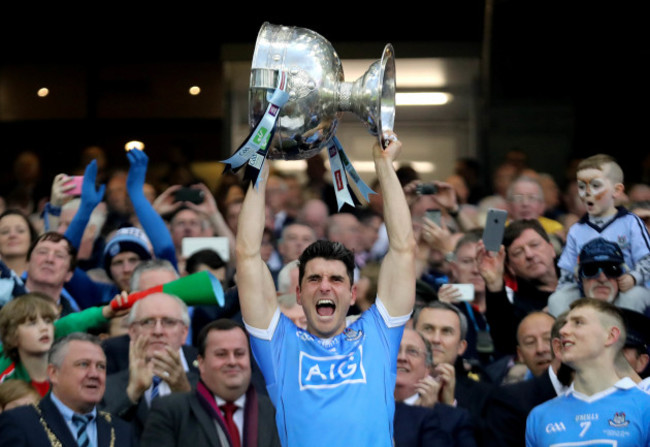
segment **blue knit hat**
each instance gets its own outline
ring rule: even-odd
[[[141,229],[134,227],[126,227],[118,230],[115,235],[106,245],[104,251],[104,269],[112,280],[110,269],[112,258],[118,254],[124,252],[133,252],[137,254],[141,260],[148,260],[152,258],[152,254],[149,249],[150,245],[147,236]]]

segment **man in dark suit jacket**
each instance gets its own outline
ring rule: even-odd
[[[433,360],[431,344],[419,333],[410,329],[404,329],[397,360],[397,376],[395,390],[396,409],[394,419],[394,440],[397,447],[442,446],[476,447],[473,431],[473,425],[468,411],[442,403],[443,379],[437,379],[429,375]]]
[[[440,403],[435,404],[432,409],[418,406],[411,406],[397,401],[394,419],[394,439],[396,447],[476,447],[476,442],[473,435],[473,427],[469,413],[461,408],[456,408]]]
[[[106,339],[102,341],[102,345],[107,358],[107,375],[110,376],[121,371],[128,370],[129,366],[129,354],[130,338],[128,334],[124,334]],[[183,345],[182,348],[184,356],[191,370],[197,370],[193,365],[196,359],[198,351],[193,346]]]
[[[248,336],[241,326],[228,319],[221,319],[206,325],[199,335],[199,355],[198,360],[201,379],[194,392],[174,394],[154,401],[141,440],[141,447],[164,447],[199,446],[226,447],[280,447],[275,420],[275,411],[268,397],[257,393],[251,383],[251,366]]]
[[[0,447],[38,447],[59,445],[65,447],[79,447],[79,440],[86,437],[94,447],[120,446],[127,447],[135,445],[132,429],[127,423],[95,408],[104,393],[105,387],[105,357],[98,339],[88,334],[74,333],[59,340],[51,349],[49,356],[48,375],[52,385],[51,392],[37,405],[18,407],[0,415]],[[76,417],[90,417],[90,423],[79,426],[75,422]]]
[[[198,374],[193,365],[193,359],[185,357],[182,345],[187,336],[189,323],[189,317],[186,305],[176,297],[162,293],[155,293],[135,302],[128,317],[130,342],[129,359],[129,368],[108,376],[105,396],[101,404],[103,409],[133,423],[136,435],[141,433],[147,416],[152,398],[172,393],[189,391],[198,380]]]
[[[559,330],[566,322],[566,312],[558,317],[551,329],[551,346],[552,358],[550,366],[540,375],[524,381],[499,387],[492,392],[485,407],[484,420],[483,447],[525,447],[525,430],[527,416],[534,407],[558,396],[570,382],[571,368],[561,364],[561,352],[559,343]]]
[[[445,404],[463,408],[469,411],[477,435],[480,435],[481,414],[492,385],[471,378],[464,370],[462,356],[467,346],[466,336],[468,331],[467,317],[456,307],[446,302],[433,301],[423,308],[415,312],[413,318],[415,329],[431,344],[433,355],[432,375],[436,376],[437,380],[428,377],[419,391],[422,400],[430,401],[434,398]]]

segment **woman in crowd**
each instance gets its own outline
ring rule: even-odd
[[[30,247],[37,235],[35,230],[27,218],[19,210],[7,210],[0,215],[0,257],[3,261],[17,276],[21,276],[27,269],[27,254]]]

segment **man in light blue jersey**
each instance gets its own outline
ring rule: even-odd
[[[393,393],[396,379],[396,361],[403,329],[412,309],[415,295],[414,240],[408,205],[392,165],[402,146],[392,133],[386,150],[375,144],[373,152],[378,179],[381,185],[390,248],[383,261],[379,277],[377,302],[356,321],[347,327],[346,314],[356,298],[356,288],[353,284],[354,254],[339,243],[318,241],[308,247],[300,257],[299,284],[296,290],[297,302],[303,306],[307,321],[307,330],[300,329],[279,311],[274,285],[270,274],[260,255],[264,221],[264,193],[268,171],[263,172],[257,189],[250,187],[240,213],[237,242],[237,277],[243,319],[250,334],[253,352],[265,378],[270,397],[276,407],[278,431],[283,446],[392,446],[394,403]]]
[[[603,301],[585,298],[572,303],[567,322],[560,331],[563,361],[575,369],[575,380],[566,393],[533,409],[527,420],[526,435],[526,447],[551,446],[611,446],[615,447],[634,446],[650,446],[650,396],[639,389],[630,378],[619,379],[615,366],[615,359],[625,344],[626,330],[623,317],[618,309],[611,304]]]

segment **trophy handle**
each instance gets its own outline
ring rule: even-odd
[[[385,147],[383,133],[388,130],[393,130],[395,113],[395,59],[392,44],[386,44],[381,59],[374,62],[365,73],[353,83],[344,82],[340,84],[337,92],[338,110],[352,112],[366,124],[371,135],[378,136],[380,144]]]
[[[380,63],[380,67],[381,91],[379,97],[379,103],[378,107],[380,112],[377,122],[378,137],[381,147],[386,147],[389,143],[383,138],[384,131],[392,131],[394,127],[395,111],[395,100],[396,80],[395,61],[394,50],[390,43],[385,46]]]

